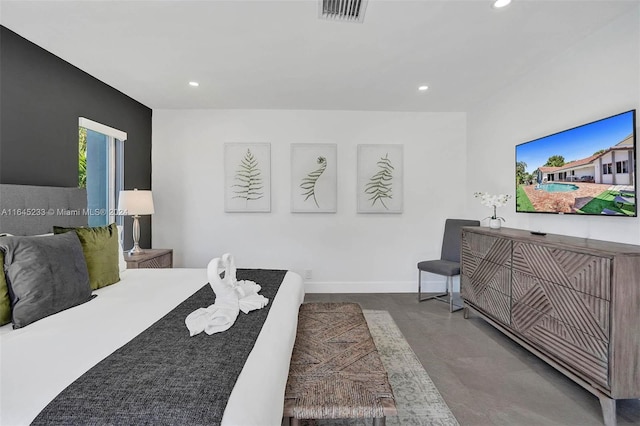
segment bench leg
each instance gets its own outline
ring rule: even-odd
[[[373,426],[385,426],[386,424],[386,417],[381,417],[379,418],[374,418],[373,421]]]
[[[294,418],[295,417],[290,417],[289,420],[289,425],[292,426],[300,426],[300,419]]]

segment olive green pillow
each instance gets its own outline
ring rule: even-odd
[[[79,238],[89,273],[89,278],[91,289],[93,290],[113,284],[120,280],[119,273],[119,261],[118,257],[119,253],[118,249],[119,245],[117,227],[115,223],[110,225],[101,227],[92,227],[68,228],[53,226],[54,235],[71,231],[75,231]]]
[[[0,326],[4,325],[11,322],[11,307],[7,284],[4,269],[4,252],[0,250],[0,314]]]

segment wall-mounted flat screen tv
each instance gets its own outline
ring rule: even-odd
[[[632,110],[521,144],[516,146],[516,212],[590,215],[607,216],[637,216],[636,205],[636,111]]]

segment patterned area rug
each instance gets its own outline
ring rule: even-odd
[[[398,415],[386,418],[386,426],[405,426],[418,425],[441,426],[455,426],[459,425],[449,408],[399,329],[387,311],[362,310],[383,363],[388,373],[389,380],[395,396]],[[350,426],[371,425],[371,419],[355,419],[351,420],[331,420],[303,421],[302,425],[333,426]]]

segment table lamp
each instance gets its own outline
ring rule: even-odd
[[[141,254],[145,252],[139,246],[140,229],[139,220],[140,215],[149,215],[154,213],[154,208],[152,194],[151,190],[129,190],[119,191],[118,208],[121,214],[133,216],[133,247],[128,253],[131,255]]]

